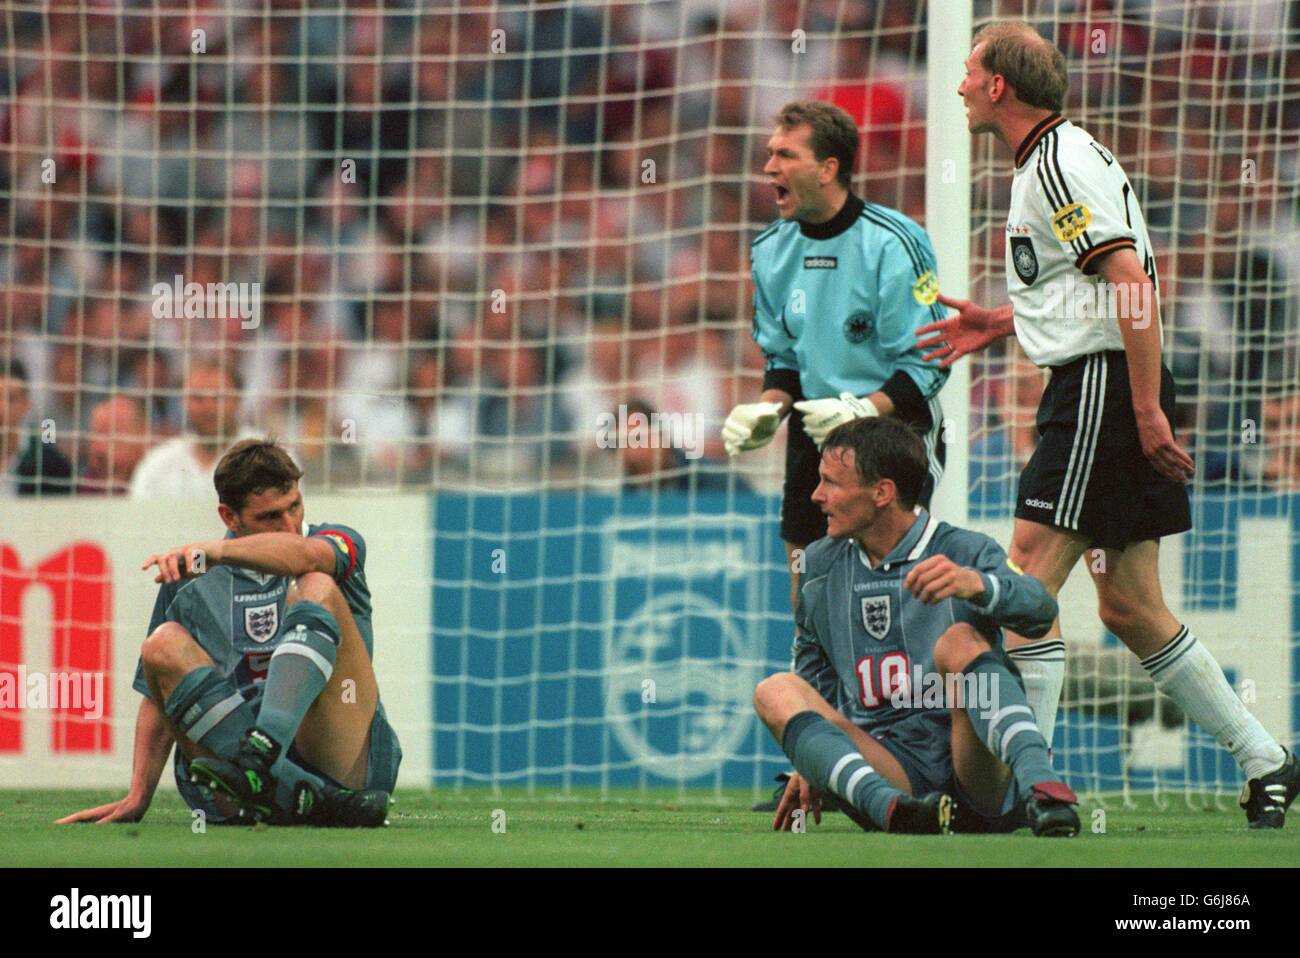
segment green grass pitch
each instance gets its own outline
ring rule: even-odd
[[[863,833],[839,814],[827,814],[804,834],[772,833],[770,814],[749,812],[750,792],[615,794],[603,801],[593,792],[566,796],[505,791],[400,791],[386,830],[352,831],[293,828],[212,827],[194,834],[189,812],[175,793],[160,794],[142,824],[53,826],[56,817],[120,797],[120,793],[70,790],[0,791],[0,862],[20,866],[349,866],[988,866],[1199,867],[1295,866],[1300,860],[1300,822],[1292,821],[1283,832],[1248,832],[1240,810],[1194,811],[1178,796],[1162,811],[1146,800],[1133,809],[1109,801],[1102,834],[1091,832],[1093,803],[1080,807],[1085,830],[1076,840],[1035,840],[1027,830],[1000,836],[906,837]],[[504,832],[492,831],[495,810],[504,810]]]

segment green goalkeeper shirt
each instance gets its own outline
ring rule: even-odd
[[[946,316],[946,310],[935,301],[938,293],[935,253],[924,229],[897,211],[866,203],[852,193],[834,218],[821,225],[779,220],[765,228],[752,242],[751,265],[754,288],[753,337],[766,357],[765,389],[779,387],[797,398],[816,399],[838,396],[844,390],[860,397],[882,390],[890,397],[901,419],[928,420],[927,401],[937,395],[948,373],[924,362],[916,345],[915,328]]]

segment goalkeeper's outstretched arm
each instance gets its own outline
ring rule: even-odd
[[[118,801],[80,811],[57,820],[56,825],[83,822],[107,823],[141,821],[150,805],[162,772],[170,755],[174,740],[164,721],[161,707],[149,697],[143,697],[136,722],[131,782],[127,795]]]

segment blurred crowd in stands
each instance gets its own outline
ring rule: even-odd
[[[424,488],[435,482],[645,485],[646,465],[672,489],[688,474],[728,479],[717,430],[731,405],[758,397],[763,361],[750,337],[749,239],[776,214],[760,169],[773,112],[792,97],[833,99],[851,112],[864,130],[854,188],[925,223],[925,39],[923,6],[900,0],[480,4],[471,6],[211,1],[165,15],[88,0],[61,12],[14,11],[0,91],[0,493],[206,495],[219,451],[241,435],[272,432],[290,445],[314,488]],[[1124,161],[1154,233],[1168,353],[1180,387],[1180,430],[1209,482],[1300,490],[1300,187],[1300,36],[1277,3],[1276,27],[1213,4],[1127,0],[1128,21],[1083,0],[1078,22],[1054,35],[1071,61],[1070,113]],[[998,501],[1033,444],[1032,415],[1043,377],[1010,345],[976,361],[972,382],[972,490]],[[702,462],[612,453],[596,444],[596,419],[620,405],[703,417],[709,437]],[[1007,158],[982,139],[976,146],[971,298],[1004,302],[1003,228],[1010,179]],[[780,445],[748,464],[760,486],[776,477]],[[257,284],[255,320],[232,308],[240,284]],[[976,16],[1025,12],[980,4]]]

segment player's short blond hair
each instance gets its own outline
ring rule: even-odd
[[[981,66],[991,74],[1000,74],[1015,91],[1019,100],[1028,105],[1059,112],[1063,109],[1068,86],[1068,77],[1064,55],[1052,42],[1044,38],[1028,22],[1013,20],[991,22],[976,33],[971,47],[985,44],[980,56]]]

